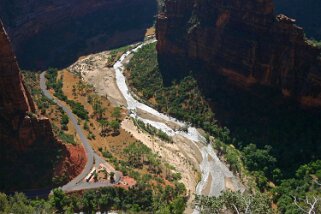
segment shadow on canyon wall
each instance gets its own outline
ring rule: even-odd
[[[277,158],[278,162],[277,166],[283,171],[286,177],[291,176],[301,164],[307,163],[321,158],[321,108],[305,107],[301,106],[296,100],[290,98],[286,98],[281,94],[280,90],[261,86],[255,86],[250,88],[246,88],[229,81],[226,77],[208,71],[199,64],[195,64],[188,68],[176,67],[176,65],[170,65],[170,61],[164,62],[163,59],[159,59],[163,78],[166,85],[170,85],[173,80],[178,81],[188,75],[193,75],[198,81],[199,87],[209,103],[215,115],[215,118],[221,126],[225,126],[231,130],[231,137],[236,139],[236,147],[241,148],[251,143],[255,144],[259,147],[266,145],[271,145],[273,155]],[[180,61],[178,58],[175,62]]]
[[[147,28],[152,26],[154,21],[154,17],[157,12],[157,1],[138,1],[138,3],[133,2],[124,3],[123,7],[120,3],[114,3],[119,5],[115,8],[111,8],[111,6],[102,6],[102,8],[84,15],[68,16],[56,23],[42,25],[45,21],[39,20],[42,24],[41,29],[33,35],[22,38],[20,32],[14,32],[22,29],[8,22],[8,19],[3,18],[6,25],[14,47],[21,68],[30,70],[41,69],[45,69],[49,67],[55,67],[62,68],[68,66],[80,57],[86,55],[131,44],[138,41],[143,41]],[[4,18],[6,14],[0,14]],[[38,22],[36,19],[34,22]],[[17,17],[20,18],[18,14]]]
[[[22,151],[18,151],[13,145],[7,145],[1,144],[0,155],[0,170],[1,174],[0,185],[0,190],[8,192],[11,191],[17,191],[27,189],[34,189],[54,187],[66,182],[66,177],[55,177],[55,169],[60,161],[61,161],[66,154],[63,146],[54,142],[45,145],[43,142],[35,142],[33,145]]]

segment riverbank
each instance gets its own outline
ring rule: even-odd
[[[126,101],[125,105],[131,117],[137,118],[145,123],[147,123],[154,127],[163,131],[173,138],[173,144],[167,144],[158,140],[134,126],[130,118],[125,119],[122,124],[122,127],[133,135],[154,151],[159,153],[161,157],[176,167],[177,171],[182,174],[182,181],[192,195],[193,193],[207,195],[219,195],[221,191],[228,189],[235,190],[243,190],[244,188],[238,180],[218,158],[215,153],[211,145],[204,144],[206,140],[195,128],[190,127],[186,124],[175,119],[162,114],[140,102],[134,99],[129,92],[123,72],[125,64],[129,62],[132,53],[127,51],[114,66],[113,70],[108,70],[116,72],[115,78],[106,78],[105,84],[110,85],[117,84],[121,95],[117,95],[119,100],[124,98]],[[98,58],[95,60],[91,60],[90,69],[86,69],[87,65],[77,66],[85,71],[80,72],[84,78],[88,80],[88,76],[92,76],[91,80],[98,79],[93,76],[97,76],[96,70],[101,69],[97,59],[103,57],[93,55],[91,59]],[[115,95],[114,90],[105,90],[103,96],[110,96]],[[100,88],[98,82],[93,82],[93,85],[99,92]],[[140,46],[132,51],[135,52],[142,46]],[[87,62],[81,61],[82,64]]]

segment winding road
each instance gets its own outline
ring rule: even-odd
[[[116,83],[127,104],[126,106],[129,112],[131,117],[136,118],[156,128],[161,130],[174,138],[178,138],[183,139],[201,155],[201,159],[198,163],[201,175],[201,180],[198,184],[195,192],[200,195],[217,196],[223,191],[229,188],[233,190],[239,190],[243,191],[244,187],[223,162],[220,161],[215,152],[211,144],[208,144],[205,139],[195,127],[193,127],[186,123],[164,114],[140,102],[133,97],[127,85],[125,76],[122,74],[125,68],[125,64],[129,62],[131,55],[136,52],[145,45],[157,40],[148,40],[137,47],[123,54],[119,60],[115,63],[114,67],[116,79]],[[85,177],[89,174],[93,167],[100,163],[107,163],[94,152],[78,123],[76,116],[72,112],[72,111],[61,102],[52,96],[47,89],[46,84],[45,71],[40,76],[40,86],[43,93],[46,97],[50,99],[63,109],[73,124],[84,148],[88,159],[84,170],[75,178],[67,184],[61,187],[65,192],[69,192],[78,190],[96,188],[107,186],[109,185],[105,183],[88,183],[83,181]],[[140,111],[146,112],[158,120],[146,118],[136,113]],[[188,127],[187,131],[181,131],[182,129],[173,128],[167,124],[175,124],[176,127]],[[193,212],[194,214],[200,213],[196,208]]]
[[[67,115],[75,128],[76,131],[85,150],[87,158],[87,162],[82,172],[76,177],[68,183],[61,187],[64,192],[70,192],[79,190],[97,188],[101,187],[112,186],[112,184],[104,182],[98,183],[100,182],[94,183],[88,183],[83,181],[86,176],[90,173],[94,166],[98,167],[99,164],[109,164],[105,160],[97,155],[92,148],[82,129],[78,123],[78,121],[76,117],[69,108],[68,108],[62,103],[57,99],[51,95],[47,89],[46,82],[47,81],[45,77],[46,72],[40,73],[40,87],[43,93],[47,98],[51,100],[63,109],[63,110]],[[118,172],[116,172],[116,178],[117,176],[116,182],[119,182],[120,177]]]

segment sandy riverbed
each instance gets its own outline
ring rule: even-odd
[[[151,149],[154,153],[158,153],[162,160],[163,160],[174,166],[176,171],[181,173],[182,177],[181,181],[186,186],[187,192],[191,196],[189,200],[189,206],[188,210],[192,211],[191,205],[194,198],[195,188],[198,182],[198,173],[196,168],[197,164],[187,156],[182,153],[182,146],[176,143],[171,144],[161,140],[158,138],[150,135],[142,131],[138,130],[138,129],[130,118],[126,118],[122,123],[122,128],[130,133],[138,140],[142,142]],[[187,153],[192,152],[190,147],[189,151],[183,150]],[[186,213],[191,213],[190,211]]]
[[[222,165],[219,160],[213,159],[216,155],[204,155],[206,148],[202,143],[196,141],[192,141],[183,135],[179,135],[177,134],[173,136],[173,144],[170,144],[137,129],[137,128],[129,117],[122,122],[122,128],[133,135],[136,139],[141,141],[147,146],[160,155],[162,159],[175,167],[177,172],[181,172],[183,182],[191,196],[186,213],[193,213],[191,206],[194,194],[196,190],[195,188],[200,180],[200,165],[204,162],[203,158],[209,159],[206,164],[214,164],[210,168],[221,173],[215,174],[215,172],[209,173],[205,183],[202,189],[201,194],[208,195],[218,194],[213,192],[213,187],[217,192],[221,189],[229,189],[236,190],[237,185],[235,179]],[[108,59],[108,52],[102,52],[102,53],[91,55],[81,59],[69,68],[73,72],[80,73],[83,79],[94,86],[98,94],[108,98],[112,104],[126,106],[126,101],[116,84],[116,79],[115,70],[106,66]],[[145,119],[163,123],[165,120],[141,109],[137,108],[137,115]],[[175,130],[178,128],[176,123],[169,121],[166,125]],[[214,181],[221,186],[213,186],[213,183]],[[124,61],[128,61],[127,57]]]
[[[119,90],[116,84],[115,77],[115,73],[114,69],[107,66],[106,65],[108,61],[109,52],[108,51],[95,54],[84,57],[76,62],[76,63],[69,67],[69,70],[74,73],[80,73],[83,80],[94,86],[97,93],[101,96],[107,97],[110,102],[116,106],[121,106],[126,104],[126,101]]]

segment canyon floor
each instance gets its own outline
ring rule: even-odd
[[[178,144],[170,144],[137,128],[129,117],[126,117],[120,126],[129,133],[136,139],[142,142],[151,149],[154,153],[158,153],[162,158],[165,161],[174,166],[177,172],[181,173],[182,177],[181,181],[185,186],[188,192],[192,196],[195,194],[195,187],[199,181],[200,177],[197,161],[194,157],[184,156],[182,152],[187,153],[194,153],[193,148],[188,148],[188,145],[184,144],[179,146]],[[125,99],[117,86],[115,72],[114,68],[105,66],[111,53],[107,51],[81,58],[74,64],[67,69],[74,73],[81,74],[82,79],[94,87],[97,94],[108,99],[113,105],[120,106],[126,106],[127,104]],[[188,204],[190,205],[186,213],[191,213],[191,206],[193,198],[191,197]],[[142,111],[139,114],[144,115],[148,118],[153,117],[146,112]],[[198,160],[201,160],[201,155],[199,154]]]
[[[182,181],[191,196],[187,207],[186,213],[192,213],[192,203],[194,194],[217,195],[220,191],[225,189],[236,190],[244,190],[244,188],[237,180],[218,159],[216,161],[216,155],[209,154],[206,158],[205,165],[213,163],[213,167],[218,171],[215,175],[210,172],[207,175],[200,166],[204,167],[204,157],[205,147],[199,142],[193,142],[187,138],[179,135],[173,136],[173,143],[168,143],[137,128],[130,117],[126,117],[122,122],[121,127],[137,139],[142,142],[154,152],[159,154],[163,160],[174,166],[176,171],[182,174]],[[67,69],[73,73],[80,74],[82,79],[94,87],[96,92],[101,96],[105,97],[112,103],[119,106],[128,107],[125,98],[117,86],[116,79],[115,68],[107,66],[110,52],[102,52],[81,58]],[[156,116],[143,109],[137,109],[137,115],[142,118],[165,124],[175,131],[180,125],[174,122],[165,120],[161,117]],[[197,191],[197,187],[202,177],[202,173],[205,173],[206,178],[202,182],[202,189]],[[126,63],[131,59],[131,54],[123,59]]]

